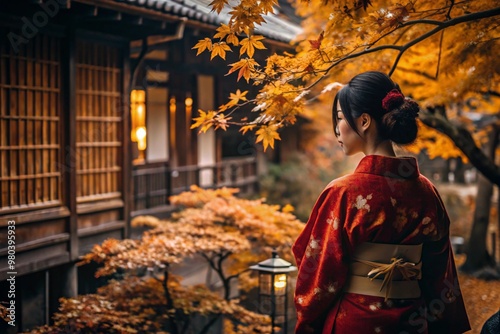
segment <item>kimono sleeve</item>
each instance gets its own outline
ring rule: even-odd
[[[425,243],[423,248],[422,269],[422,275],[421,286],[427,309],[426,317],[428,330],[429,333],[447,333],[454,334],[463,333],[470,330],[470,326],[461,292],[455,263],[448,232],[449,218],[439,195],[437,195],[441,212],[441,221],[445,227],[446,233],[437,241]]]
[[[297,312],[297,318],[296,333],[321,333],[328,313],[333,307],[341,292],[346,280],[349,265],[343,261],[346,253],[343,238],[343,221],[345,214],[345,204],[340,189],[328,188],[320,196],[315,205],[305,228],[294,244],[292,249],[298,266],[298,274],[294,300]]]

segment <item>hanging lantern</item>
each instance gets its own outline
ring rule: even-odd
[[[145,156],[144,152],[145,152],[147,145],[146,117],[146,94],[145,90],[141,89],[135,89],[131,91],[130,99],[131,107],[131,141],[137,143],[139,152],[139,160],[144,160]]]

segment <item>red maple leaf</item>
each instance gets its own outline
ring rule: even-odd
[[[321,46],[321,43],[323,39],[323,33],[325,32],[321,32],[318,39],[316,40],[308,40],[311,45],[312,49],[317,49],[319,50]]]

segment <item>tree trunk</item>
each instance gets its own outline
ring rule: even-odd
[[[419,118],[424,124],[435,129],[440,132],[448,136],[454,143],[467,157],[471,163],[478,171],[484,175],[493,183],[500,186],[500,169],[490,157],[477,147],[475,142],[470,132],[464,127],[458,124],[454,124],[447,119],[445,107],[439,107],[439,108],[424,110],[420,113]]]
[[[465,272],[478,276],[484,276],[484,267],[494,267],[494,260],[488,252],[486,248],[486,244],[491,204],[491,199],[493,191],[493,184],[484,175],[480,174],[478,180],[478,190],[476,200],[476,204],[473,221],[473,224],[467,248],[467,258],[464,264],[460,269]],[[498,136],[499,132],[496,126],[490,134],[488,143],[485,148],[486,153],[493,162],[495,158],[495,151],[498,144]]]

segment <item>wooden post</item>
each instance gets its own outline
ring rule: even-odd
[[[62,141],[64,148],[61,152],[62,156],[63,179],[65,180],[64,201],[70,212],[68,219],[68,228],[70,236],[70,260],[77,260],[79,249],[77,229],[77,203],[76,199],[77,195],[76,134],[76,68],[75,51],[76,39],[74,26],[70,26],[63,45],[62,69],[63,67],[62,92],[62,110],[60,126],[64,137]]]
[[[133,209],[134,197],[134,185],[132,181],[132,162],[130,134],[131,130],[130,123],[130,109],[129,92],[131,91],[130,80],[131,73],[130,68],[130,54],[129,45],[123,48],[122,60],[123,62],[123,89],[122,100],[123,106],[121,109],[122,125],[123,127],[122,136],[122,194],[124,203],[123,210],[123,216],[122,218],[125,222],[125,226],[124,237],[128,238],[130,237],[131,229],[130,223],[131,221],[130,214]]]

